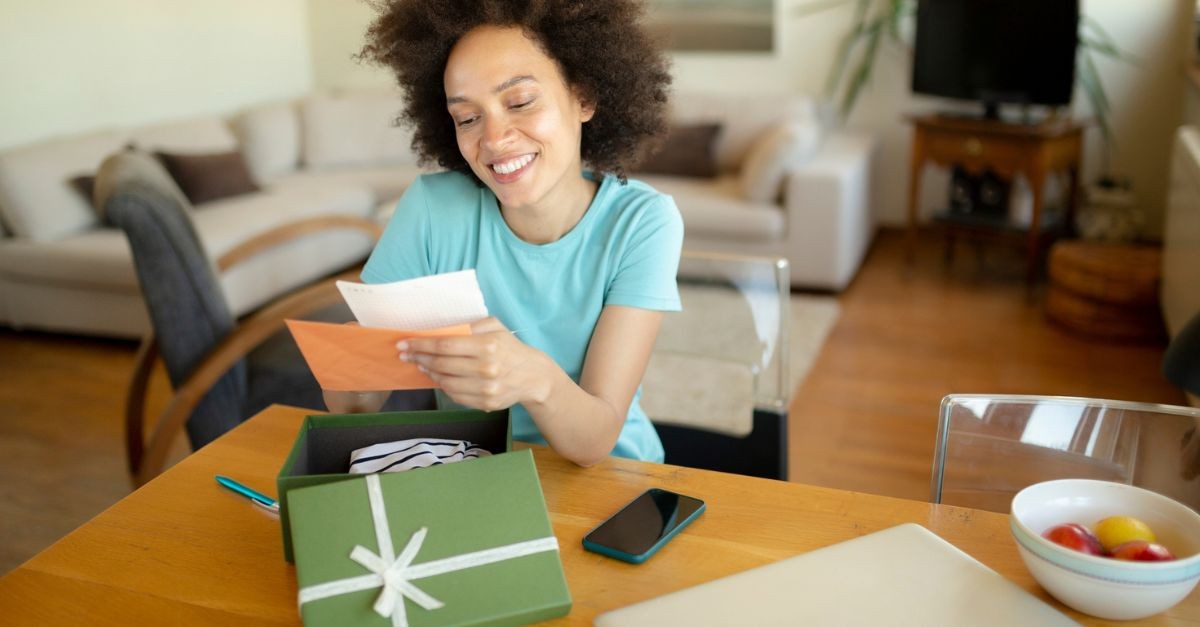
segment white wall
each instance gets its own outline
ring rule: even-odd
[[[209,113],[225,113],[254,103],[295,97],[312,89],[306,4],[294,0],[0,0],[0,149],[49,137],[108,127],[133,125]]]
[[[307,0],[309,39],[314,81],[316,88],[391,88],[395,85],[391,75],[379,67],[359,62],[352,58],[362,47],[366,30],[374,15],[372,9],[363,2],[348,0]]]

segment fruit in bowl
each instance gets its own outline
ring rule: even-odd
[[[1135,540],[1140,540],[1153,543],[1158,539],[1148,524],[1131,516],[1111,516],[1098,521],[1095,526],[1095,534],[1105,551],[1112,552],[1119,546]]]
[[[1142,540],[1133,540],[1115,547],[1111,552],[1111,556],[1116,559],[1132,561],[1169,561],[1175,559],[1169,550],[1159,544]]]
[[[1166,610],[1187,596],[1200,580],[1200,515],[1187,506],[1145,489],[1123,484],[1093,480],[1071,479],[1045,482],[1027,487],[1015,496],[1011,504],[1010,527],[1020,555],[1032,576],[1046,591],[1063,603],[1081,612],[1106,619],[1123,620],[1143,618]],[[1111,517],[1131,517],[1143,522],[1154,533],[1155,541],[1131,540],[1168,548],[1176,559],[1161,561],[1144,560],[1156,551],[1140,544],[1112,547],[1131,559],[1119,559],[1069,548],[1043,536],[1051,528],[1068,523],[1088,522],[1093,524]]]
[[[1071,522],[1056,525],[1046,530],[1042,535],[1053,542],[1071,549],[1092,555],[1104,555],[1104,550],[1097,536],[1082,524]]]
[[[1042,533],[1043,537],[1057,544],[1082,553],[1132,561],[1167,561],[1175,559],[1172,553],[1164,546],[1155,542],[1157,538],[1153,531],[1145,522],[1131,516],[1111,516],[1096,523],[1094,532],[1082,524],[1071,522],[1054,525]]]

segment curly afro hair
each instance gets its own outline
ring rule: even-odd
[[[557,62],[569,87],[595,108],[595,116],[582,126],[581,159],[596,171],[610,173],[625,181],[625,169],[634,165],[667,134],[666,114],[670,79],[668,62],[639,24],[644,8],[635,0],[375,0],[370,3],[379,14],[367,32],[359,58],[388,67],[395,75],[407,102],[397,121],[414,127],[413,148],[423,166],[432,163],[468,174],[480,184],[459,151],[453,121],[447,113],[443,74],[452,48],[465,33],[484,25],[519,27]]]

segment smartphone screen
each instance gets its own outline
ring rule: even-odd
[[[643,556],[663,540],[691,521],[704,506],[703,502],[694,498],[655,488],[643,493],[586,536],[584,542],[603,546],[630,556]]]

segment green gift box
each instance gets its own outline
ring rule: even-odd
[[[471,410],[389,412],[370,414],[335,414],[306,416],[291,451],[277,477],[277,491],[285,559],[290,562],[294,561],[291,525],[290,491],[297,488],[332,483],[362,476],[348,473],[350,454],[356,449],[380,443],[417,438],[444,438],[470,441],[497,455],[511,450],[511,424],[508,410],[489,412]]]
[[[406,625],[521,624],[563,616],[571,610],[571,600],[531,452],[526,450],[412,471],[368,475],[329,484],[294,489],[289,495],[301,613],[306,625]]]

